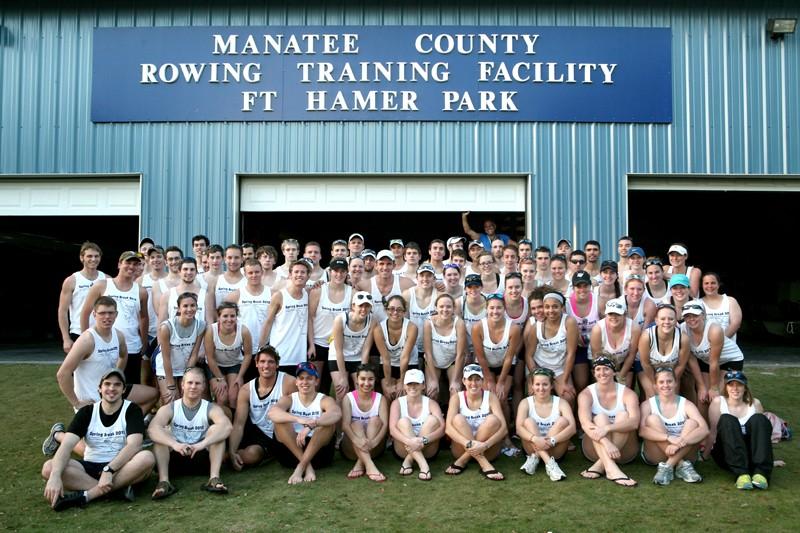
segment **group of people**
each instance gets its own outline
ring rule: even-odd
[[[692,464],[700,452],[736,474],[738,488],[767,488],[772,468],[771,427],[749,389],[736,336],[742,313],[734,298],[720,293],[720,277],[687,265],[688,251],[680,242],[668,247],[669,263],[645,254],[627,235],[618,240],[618,259],[601,260],[600,243],[588,240],[580,250],[563,238],[553,251],[523,238],[516,243],[486,220],[483,234],[472,230],[465,212],[462,219],[466,236],[431,240],[425,262],[420,245],[395,238],[379,251],[368,250],[360,233],[333,242],[325,269],[319,242],[304,243],[288,238],[281,243],[282,265],[275,247],[249,244],[213,245],[201,234],[192,239],[193,258],[176,246],[158,247],[149,238],[120,256],[114,278],[99,272],[100,246],[86,242],[79,251],[83,268],[64,280],[58,316],[66,357],[57,374],[59,387],[77,413],[68,427],[56,422],[44,443],[46,496],[55,510],[81,505],[114,491],[132,498],[131,485],[144,480],[157,465],[159,479],[152,497],[159,500],[176,492],[170,473],[208,473],[207,491],[227,493],[219,472],[225,460],[237,471],[272,457],[293,470],[288,483],[314,482],[317,469],[331,463],[337,449],[354,464],[347,478],[386,479],[373,460],[387,448],[401,461],[400,474],[431,480],[430,461],[445,435],[454,457],[445,474],[458,475],[474,460],[487,480],[505,479],[492,463],[499,454],[526,456],[520,470],[532,475],[541,461],[554,482],[566,477],[558,463],[579,435],[582,452],[592,464],[579,475],[587,479],[606,478],[624,487],[637,485],[620,468],[640,453],[645,463],[657,465],[654,483],[666,486],[675,476],[690,483],[702,480]],[[143,449],[144,437],[153,442],[152,451]]]

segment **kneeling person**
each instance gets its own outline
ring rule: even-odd
[[[225,441],[231,431],[231,425],[222,408],[202,398],[206,385],[205,373],[197,367],[191,367],[185,371],[182,381],[182,397],[161,407],[149,426],[148,432],[155,445],[154,451],[158,468],[159,481],[152,496],[153,500],[165,498],[177,491],[169,480],[170,470],[174,473],[198,474],[209,471],[209,482],[202,487],[209,492],[227,493],[227,488],[220,478],[220,469],[225,450]]]

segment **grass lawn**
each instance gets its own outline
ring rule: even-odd
[[[736,491],[732,475],[718,469],[712,462],[697,466],[705,481],[692,487],[679,480],[664,488],[650,483],[656,469],[637,462],[623,469],[641,484],[637,489],[624,489],[604,480],[587,481],[577,475],[588,464],[579,453],[569,453],[562,466],[569,479],[559,483],[549,482],[542,469],[532,479],[518,471],[522,459],[501,458],[494,464],[508,476],[503,483],[482,479],[474,462],[459,478],[442,474],[452,457],[445,451],[432,464],[433,480],[427,483],[397,475],[399,463],[387,453],[377,463],[389,478],[379,485],[364,478],[350,481],[344,477],[352,464],[339,457],[332,468],[318,471],[318,482],[309,485],[290,487],[285,483],[291,473],[273,462],[239,474],[223,468],[223,477],[232,493],[223,497],[198,490],[204,478],[178,478],[173,482],[181,490],[168,500],[152,502],[149,496],[155,486],[155,475],[137,491],[137,502],[108,501],[61,513],[52,512],[43,498],[41,442],[54,420],[70,421],[71,411],[54,382],[56,366],[4,365],[0,368],[0,398],[5,409],[0,410],[0,479],[0,530],[179,531],[191,530],[250,531],[298,530],[302,531],[377,530],[428,530],[436,526],[463,531],[625,531],[689,530],[736,531],[797,531],[800,524],[798,506],[800,455],[798,440],[780,443],[775,450],[776,459],[783,459],[788,466],[775,470],[769,491]],[[800,369],[752,368],[747,372],[753,389],[767,408],[787,419],[797,432],[797,398]]]

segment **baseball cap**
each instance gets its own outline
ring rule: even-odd
[[[673,274],[669,280],[668,289],[678,285],[688,287],[690,286],[690,282],[688,277],[684,274]]]
[[[376,253],[374,250],[370,249],[365,249],[359,254],[362,258],[366,257],[370,257],[374,258],[376,257]]]
[[[465,277],[464,285],[465,287],[474,286],[482,286],[482,281],[480,275],[474,274],[470,274]]]
[[[673,245],[669,247],[668,253],[673,253],[673,252],[677,253],[681,255],[688,255],[688,252],[686,248],[680,245],[676,244]]]
[[[124,372],[121,369],[114,367],[105,372],[101,377],[99,384],[100,384],[109,377],[113,375],[117,375],[125,386],[126,380]]]
[[[147,243],[148,243],[154,246],[156,244],[155,243],[152,238],[148,237],[144,237],[140,242],[139,244],[139,248],[141,248],[141,246]]]
[[[347,261],[341,258],[337,258],[330,261],[329,266],[331,270],[341,269],[346,270],[348,269],[348,265]]]
[[[608,301],[605,306],[605,314],[613,313],[621,315],[624,315],[626,306],[625,305],[621,298],[616,298]]]
[[[347,241],[346,241],[343,239],[337,239],[332,242],[332,246],[339,245],[347,245]]]
[[[447,239],[446,245],[449,247],[452,244],[460,241],[465,242],[466,242],[466,238],[459,236],[453,236]]]
[[[748,381],[745,375],[742,371],[738,370],[728,370],[724,376],[724,380],[726,384],[732,381],[737,381],[747,386]]]
[[[473,246],[477,246],[483,248],[483,245],[481,241],[477,240],[473,240],[469,242],[468,247],[469,248],[471,248]]]
[[[363,236],[359,233],[354,233],[350,235],[348,239],[348,242],[352,241],[355,238],[359,238],[363,241],[365,240]]]
[[[410,369],[405,373],[404,378],[404,384],[417,383],[421,384],[425,382],[424,374],[421,370],[415,369]]]
[[[377,253],[377,260],[379,261],[384,258],[390,259],[390,260],[394,262],[395,258],[393,253],[389,250],[384,249]]]
[[[401,239],[393,239],[389,241],[389,243],[390,247],[394,245],[398,245],[402,247],[404,246],[404,241]]]
[[[121,254],[119,258],[119,262],[125,262],[131,260],[135,260],[141,262],[143,259],[141,253],[132,251],[126,251]]]
[[[435,275],[435,268],[429,263],[422,263],[418,268],[416,272],[419,274],[420,273],[424,272],[428,272]]]
[[[575,286],[585,283],[591,285],[592,282],[590,273],[584,271],[580,271],[575,273],[572,277],[572,285]]]
[[[306,362],[302,362],[297,365],[296,370],[296,376],[299,376],[303,371],[314,377],[319,379],[319,375],[316,368],[313,364]]]
[[[518,240],[518,244],[523,244],[532,245],[532,243],[531,239],[525,238]]]
[[[601,355],[595,359],[592,363],[592,367],[593,369],[599,366],[604,366],[616,371],[616,366],[613,360],[608,357]]]
[[[373,304],[373,299],[372,295],[368,292],[364,291],[359,291],[354,294],[352,302],[358,306],[365,304],[372,306]]]
[[[571,249],[572,247],[572,242],[567,239],[561,239],[557,242],[556,247],[557,249],[562,243],[566,243]]]
[[[684,317],[688,315],[702,315],[704,312],[704,306],[702,300],[693,300],[688,302],[683,306],[682,311],[682,316]]]
[[[482,379],[484,376],[481,366],[477,364],[470,364],[465,366],[463,372],[463,377],[466,379],[474,375],[479,375]]]
[[[614,271],[616,274],[618,271],[618,265],[616,261],[612,260],[606,260],[601,263],[600,271],[602,272],[603,270],[610,269]]]
[[[628,257],[630,257],[633,255],[637,255],[642,258],[646,257],[644,251],[641,247],[635,246],[628,251]]]

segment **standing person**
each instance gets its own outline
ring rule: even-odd
[[[266,456],[275,454],[278,446],[274,433],[274,425],[268,414],[269,409],[282,397],[286,397],[297,391],[295,378],[279,370],[280,357],[274,347],[267,345],[260,348],[255,357],[255,365],[259,375],[239,390],[235,415],[228,443],[231,465],[235,470],[240,471],[246,466],[254,466],[260,464]]]
[[[243,263],[249,260],[256,260],[255,253],[255,249],[256,249],[254,244],[249,242],[245,242],[240,244],[242,251],[242,261]]]
[[[445,288],[445,292],[454,299],[459,298],[463,296],[462,274],[462,267],[455,263],[449,263],[444,265],[443,273]]]
[[[292,238],[287,238],[282,241],[281,246],[281,252],[284,257],[284,263],[275,270],[277,278],[285,279],[290,277],[290,270],[292,265],[298,260],[299,252],[299,244],[297,240]]]
[[[405,245],[403,239],[393,239],[389,241],[389,248],[394,256],[394,275],[401,275],[404,270],[405,264]]]
[[[575,354],[575,363],[572,374],[576,390],[579,394],[589,383],[589,366],[588,353],[591,331],[600,318],[598,298],[591,291],[591,277],[588,273],[581,271],[575,273],[572,279],[573,292],[567,300],[567,313],[575,319],[579,330],[578,344]]]
[[[590,339],[590,353],[594,356],[603,356],[611,359],[615,363],[615,367],[620,369],[618,376],[620,382],[631,388],[633,384],[633,373],[628,374],[633,366],[638,347],[638,343],[641,332],[640,328],[632,319],[625,316],[625,305],[622,299],[617,298],[608,301],[605,305],[605,317],[596,323],[592,329]]]
[[[199,234],[192,237],[191,241],[192,251],[194,257],[196,261],[200,261],[201,257],[205,255],[206,251],[210,244],[210,240],[206,235]],[[204,270],[199,267],[198,272],[203,274]]]
[[[378,253],[376,270],[379,272],[373,279],[362,279],[356,288],[360,291],[365,291],[370,293],[373,298],[373,314],[376,320],[380,322],[387,317],[385,307],[389,297],[396,295],[401,295],[403,291],[415,285],[414,281],[402,276],[397,276],[393,275],[394,262],[394,256],[390,250],[383,250]],[[407,256],[407,265],[410,266],[411,262]],[[410,244],[406,251],[408,252],[410,248]]]
[[[155,340],[158,322],[157,317],[157,306],[154,300],[155,293],[154,288],[161,280],[167,276],[165,269],[165,250],[160,246],[154,246],[149,249],[144,262],[149,266],[150,270],[142,275],[136,282],[147,291],[148,313],[148,348],[147,353],[150,354],[156,345]]]
[[[413,462],[417,463],[419,470],[418,479],[425,481],[431,480],[431,471],[427,460],[438,455],[440,440],[445,435],[445,424],[441,409],[436,401],[424,395],[424,386],[425,380],[423,372],[419,370],[409,370],[404,377],[404,394],[391,403],[389,419],[389,430],[393,440],[393,452],[403,461],[399,472],[402,477],[413,474]]]
[[[684,274],[688,279],[691,298],[698,298],[700,294],[701,270],[697,267],[689,266],[686,264],[688,257],[688,251],[686,246],[682,243],[675,243],[670,246],[668,253],[670,266],[665,268],[665,278],[671,281],[673,274]]]
[[[569,256],[568,270],[566,276],[568,279],[572,280],[577,272],[584,272],[585,267],[586,263],[586,255],[582,250],[578,249],[572,252]],[[590,280],[591,282],[591,275]]]
[[[465,470],[469,462],[474,460],[478,463],[482,475],[489,480],[498,481],[505,479],[502,473],[495,469],[491,463],[499,454],[501,446],[508,433],[507,427],[500,400],[493,392],[484,389],[484,374],[480,365],[473,364],[465,366],[462,381],[465,391],[450,397],[447,414],[446,433],[451,440],[451,449],[454,460],[444,472],[449,475],[459,475]]]
[[[224,301],[226,297],[235,292],[246,285],[247,281],[241,272],[242,260],[242,254],[241,247],[236,244],[231,244],[225,250],[225,257],[226,271],[221,275],[214,277],[207,277],[208,284],[206,306],[208,321],[212,322],[216,320],[215,310]]]
[[[478,257],[480,253],[486,251],[483,247],[482,243],[478,240],[473,240],[469,242],[467,249],[468,254],[470,263],[469,264],[467,274],[476,274],[480,275],[480,270],[478,264]]]
[[[533,251],[532,242],[529,238],[524,238],[519,241],[518,245],[519,249],[519,255],[520,259],[530,258],[531,260],[533,257]]]
[[[263,285],[263,275],[261,263],[254,259],[250,259],[245,262],[243,269],[246,283],[226,296],[225,301],[237,304],[239,311],[239,321],[249,329],[252,343],[252,353],[257,353],[259,346],[259,334],[266,320],[271,300],[271,290]]]
[[[295,467],[288,481],[290,485],[316,481],[316,469],[328,466],[332,463],[335,451],[334,437],[336,425],[342,418],[342,412],[334,399],[317,391],[318,374],[314,365],[305,362],[298,364],[295,372],[297,391],[281,398],[268,411],[269,418],[273,421],[276,437],[282,446],[278,447],[277,456],[280,463],[285,467]]]
[[[482,281],[480,276],[475,274],[468,274],[465,278],[464,284],[465,288],[463,297],[456,301],[456,310],[460,318],[464,321],[467,337],[467,356],[464,363],[468,363],[473,361],[474,347],[472,337],[472,332],[475,325],[481,321],[486,315],[486,299],[482,293]]]
[[[520,261],[520,271],[522,282],[522,297],[528,299],[533,291],[537,288],[538,285],[535,278],[536,272],[536,267],[535,260],[529,257],[523,257]]]
[[[369,279],[374,278],[376,274],[375,270],[376,262],[376,254],[373,250],[369,249],[365,249],[361,252],[360,256],[363,260],[364,264],[364,268],[363,279]]]
[[[668,303],[674,306],[680,323],[682,323],[682,312],[683,306],[689,302],[692,298],[690,290],[690,282],[688,277],[683,274],[675,274],[670,277],[668,285],[669,291],[669,296]]]
[[[161,294],[159,306],[159,324],[178,315],[178,297],[182,294],[188,292],[194,294],[197,299],[197,315],[203,318],[206,316],[205,311],[205,304],[207,291],[197,280],[197,264],[194,258],[189,257],[182,259],[179,269],[180,280],[178,284]]]
[[[560,292],[565,298],[571,294],[572,286],[569,279],[566,278],[567,270],[567,261],[565,256],[558,254],[550,259],[549,273],[550,277],[548,283],[545,284]]]
[[[349,236],[348,241],[349,258],[360,256],[365,247],[365,240],[363,236],[359,233],[354,233]]]
[[[576,424],[570,405],[553,394],[555,374],[547,368],[538,368],[530,375],[529,383],[532,394],[519,403],[516,416],[516,431],[522,442],[527,456],[526,460],[520,469],[529,475],[533,475],[540,461],[544,461],[547,474],[552,481],[559,481],[567,477],[556,462],[566,454],[571,438],[576,432]]]
[[[388,418],[389,406],[381,394],[375,391],[376,372],[372,365],[360,365],[356,371],[357,389],[346,395],[347,401],[342,401],[342,428],[344,435],[340,448],[344,457],[356,462],[347,475],[347,479],[355,479],[366,474],[369,479],[376,482],[382,482],[387,479],[372,460],[377,457],[386,449],[386,437],[388,429]]]
[[[466,355],[467,343],[466,329],[463,321],[458,318],[455,313],[455,302],[453,298],[445,293],[437,297],[435,301],[435,313],[424,321],[423,332],[425,360],[425,367],[428,382],[427,395],[438,400],[442,371],[444,371],[449,394],[456,394],[460,389],[462,372]]]
[[[364,260],[360,257],[353,257],[349,259],[348,272],[348,282],[352,287],[357,288],[363,278],[364,270]]]
[[[706,316],[708,320],[719,323],[722,328],[726,337],[736,342],[737,334],[742,321],[742,312],[738,302],[736,299],[726,294],[720,294],[721,281],[719,275],[714,272],[707,272],[701,277],[702,281],[703,295],[702,299],[705,309]]]
[[[606,303],[612,299],[618,298],[622,295],[621,286],[618,279],[617,264],[615,261],[608,260],[603,262],[600,268],[600,282],[593,292],[598,301],[598,310],[605,309]],[[604,312],[600,314],[604,317]]]
[[[445,252],[445,242],[440,239],[433,239],[429,245],[429,263],[434,269],[434,277],[437,282],[443,282],[443,272]]]
[[[573,250],[572,244],[570,240],[563,238],[558,241],[555,248],[556,254],[562,255],[566,258],[570,256]]]
[[[503,254],[505,246],[504,240],[496,238],[492,240],[491,250],[491,254],[494,259],[497,269],[498,273],[502,273],[503,270],[502,265]]]
[[[277,251],[271,246],[267,245],[259,247],[256,251],[256,257],[262,268],[262,284],[271,290],[279,278],[274,270],[277,260]]]
[[[480,276],[482,284],[482,291],[484,295],[496,292],[500,289],[500,277],[494,257],[488,252],[481,252],[478,256],[477,264],[481,272]]]
[[[124,497],[130,501],[134,498],[132,485],[147,480],[156,462],[152,453],[141,449],[144,429],[144,419],[139,407],[122,398],[126,384],[124,373],[115,367],[105,373],[99,383],[101,401],[83,407],[78,410],[63,437],[62,444],[53,458],[46,461],[42,469],[42,476],[46,483],[44,496],[56,512],[72,507],[83,506],[113,491],[122,489]],[[81,439],[85,439],[86,449],[82,460],[71,459],[70,455]]]
[[[149,274],[152,270],[152,269],[147,260],[149,255],[149,251],[155,247],[155,243],[152,239],[148,237],[144,237],[139,244],[138,250],[140,254],[144,259],[139,265],[142,269],[136,277],[137,278],[141,277],[144,274]]]
[[[651,465],[657,464],[657,471],[652,483],[659,485],[668,485],[676,476],[689,484],[702,481],[702,477],[697,473],[690,459],[696,457],[698,444],[706,438],[709,432],[708,426],[695,405],[677,393],[678,386],[673,369],[669,367],[658,367],[655,374],[656,394],[641,404],[641,416],[639,435],[643,440],[641,452],[644,463]]]
[[[549,248],[545,246],[539,246],[534,251],[534,258],[536,262],[537,271],[536,275],[536,279],[539,286],[551,284],[552,276],[550,269],[551,263],[551,252]]]
[[[95,303],[100,296],[108,296],[116,300],[118,313],[113,327],[124,334],[128,355],[125,371],[127,384],[141,384],[141,365],[142,355],[147,344],[149,322],[147,308],[147,291],[135,283],[136,268],[142,261],[141,255],[131,250],[121,253],[118,263],[118,273],[116,277],[96,281],[89,291],[81,313],[81,330],[85,331],[89,326],[89,319]]]
[[[318,242],[310,241],[305,244],[303,257],[311,262],[311,268],[309,274],[309,280],[306,282],[309,289],[316,286],[320,283],[325,280],[325,270],[319,265],[322,257],[321,246]]]
[[[503,277],[509,274],[519,272],[519,253],[517,247],[511,244],[504,247],[501,259],[502,263],[502,275]]]
[[[289,282],[286,287],[273,294],[266,320],[260,334],[259,345],[271,344],[281,354],[282,364],[280,370],[292,375],[298,364],[307,360],[309,350],[308,335],[309,316],[308,309],[308,294],[305,288],[310,268],[305,261],[295,261],[291,266]]]
[[[655,304],[662,303],[668,303],[668,291],[667,284],[664,278],[664,274],[663,263],[659,257],[650,257],[644,262],[646,279],[645,288],[645,298],[652,300]]]
[[[217,403],[231,409],[235,408],[239,391],[244,383],[244,379],[252,359],[252,345],[251,334],[247,327],[238,321],[238,307],[235,303],[223,302],[217,310],[218,322],[213,323],[206,330],[204,344],[208,370],[211,376],[211,387]]]
[[[416,273],[422,257],[421,249],[417,243],[412,241],[407,244],[404,249],[404,268],[394,270],[395,275],[403,276],[412,280],[416,280]]]
[[[152,500],[160,500],[173,494],[178,490],[170,483],[170,474],[203,475],[208,472],[209,479],[202,489],[212,493],[227,494],[228,489],[219,476],[225,451],[225,442],[231,431],[231,422],[220,407],[202,398],[206,385],[206,378],[202,369],[193,367],[188,369],[182,384],[182,396],[162,406],[158,411],[148,427],[148,433],[154,444],[153,450],[158,468],[158,482],[152,496]]]
[[[618,240],[617,246],[617,250],[619,258],[617,262],[618,262],[618,268],[623,271],[627,270],[629,267],[628,255],[629,251],[633,246],[633,241],[631,237],[627,235],[622,235]]]
[[[646,256],[644,251],[641,247],[635,246],[629,249],[628,254],[628,268],[622,272],[621,279],[623,283],[631,276],[636,276],[644,278],[646,274],[644,266],[645,258]]]
[[[462,236],[452,236],[446,240],[446,245],[448,253],[448,261],[451,261],[455,250],[463,250],[466,243],[466,239]]]
[[[186,291],[178,297],[177,303],[179,312],[176,317],[166,320],[160,324],[158,332],[158,347],[153,355],[155,372],[162,402],[165,405],[180,397],[182,381],[186,369],[197,366],[200,347],[205,335],[206,323],[202,320],[197,318],[197,298],[195,294]]]
[[[345,259],[334,259],[329,264],[330,280],[309,292],[309,316],[308,339],[310,348],[309,359],[317,368],[321,378],[321,390],[330,390],[331,378],[328,368],[330,340],[333,334],[335,318],[351,309],[352,302],[353,288],[345,284],[348,266]]]
[[[359,291],[354,294],[351,301],[349,310],[336,316],[334,320],[328,354],[328,367],[335,390],[337,403],[341,403],[350,388],[351,383],[355,385],[355,372],[359,365],[366,364],[369,360],[370,351],[373,345],[374,330],[378,323],[371,317],[372,297],[368,292]]]
[[[337,239],[332,242],[331,247],[331,259],[343,259],[347,260],[348,254],[347,242],[343,239]]]
[[[468,235],[470,239],[480,241],[485,251],[491,251],[492,247],[492,241],[498,239],[502,241],[503,246],[509,243],[511,239],[507,234],[496,233],[497,226],[494,221],[488,219],[484,220],[483,225],[484,233],[479,233],[471,229],[468,221],[469,211],[467,211],[462,214],[462,226],[464,233]]]
[[[436,272],[434,266],[429,263],[424,263],[417,269],[417,285],[404,290],[402,296],[408,303],[407,319],[408,317],[416,327],[419,334],[417,337],[416,344],[417,352],[424,351],[422,331],[424,322],[435,312],[435,303],[438,293],[434,287]]]
[[[522,275],[518,272],[510,272],[505,275],[503,297],[505,305],[505,317],[514,325],[519,327],[521,334],[527,322],[529,313],[528,304],[528,300],[522,296]],[[525,380],[525,367],[524,362],[520,363],[516,353],[513,362],[513,370],[512,407],[517,406],[524,396]]]
[[[578,413],[580,422],[585,434],[581,441],[583,454],[593,464],[579,475],[586,479],[597,479],[603,476],[618,485],[625,487],[635,487],[638,483],[629,477],[620,469],[619,464],[627,464],[635,459],[638,449],[638,441],[636,434],[640,419],[640,413],[638,399],[634,391],[615,381],[615,365],[609,358],[599,357],[593,361],[593,373],[596,380],[578,395]]]
[[[626,316],[634,321],[634,324],[642,330],[653,322],[657,309],[657,305],[654,301],[644,297],[645,291],[645,284],[643,278],[637,275],[633,275],[628,277],[624,284],[624,301],[626,312]]]
[[[595,240],[589,240],[584,243],[583,249],[586,255],[586,259],[587,261],[585,269],[594,279],[597,279],[601,272],[600,256],[601,252],[600,243]]]
[[[167,267],[167,272],[166,276],[160,279],[153,286],[151,295],[148,295],[149,301],[152,300],[154,308],[154,312],[151,318],[155,317],[157,325],[161,323],[160,316],[160,310],[163,295],[167,293],[172,287],[176,287],[181,281],[180,271],[183,258],[183,251],[176,246],[170,246],[166,248],[164,253]]]
[[[215,244],[208,247],[204,255],[206,259],[203,273],[197,276],[198,281],[204,288],[208,288],[209,282],[224,274],[223,273],[224,251],[220,245]]]
[[[704,458],[713,457],[718,466],[737,475],[736,488],[742,490],[750,490],[754,488],[764,490],[768,488],[774,463],[771,439],[772,425],[763,413],[763,405],[750,391],[747,378],[743,372],[736,370],[729,370],[724,377],[725,385],[722,394],[712,401],[709,408],[710,433],[705,447]]]
[[[66,355],[70,350],[83,330],[81,326],[81,312],[88,293],[96,281],[106,279],[106,275],[97,269],[103,254],[100,247],[94,243],[87,241],[81,245],[79,256],[83,268],[69,276],[63,282],[59,299],[58,314],[58,323],[62,338],[62,347]]]
[[[380,361],[383,370],[382,381],[382,391],[386,397],[393,400],[402,392],[403,377],[407,370],[418,368],[418,351],[416,345],[418,330],[417,326],[405,316],[408,308],[405,299],[399,295],[393,295],[388,298],[386,305],[387,318],[378,323],[378,327],[374,328],[374,343],[380,355]]]

